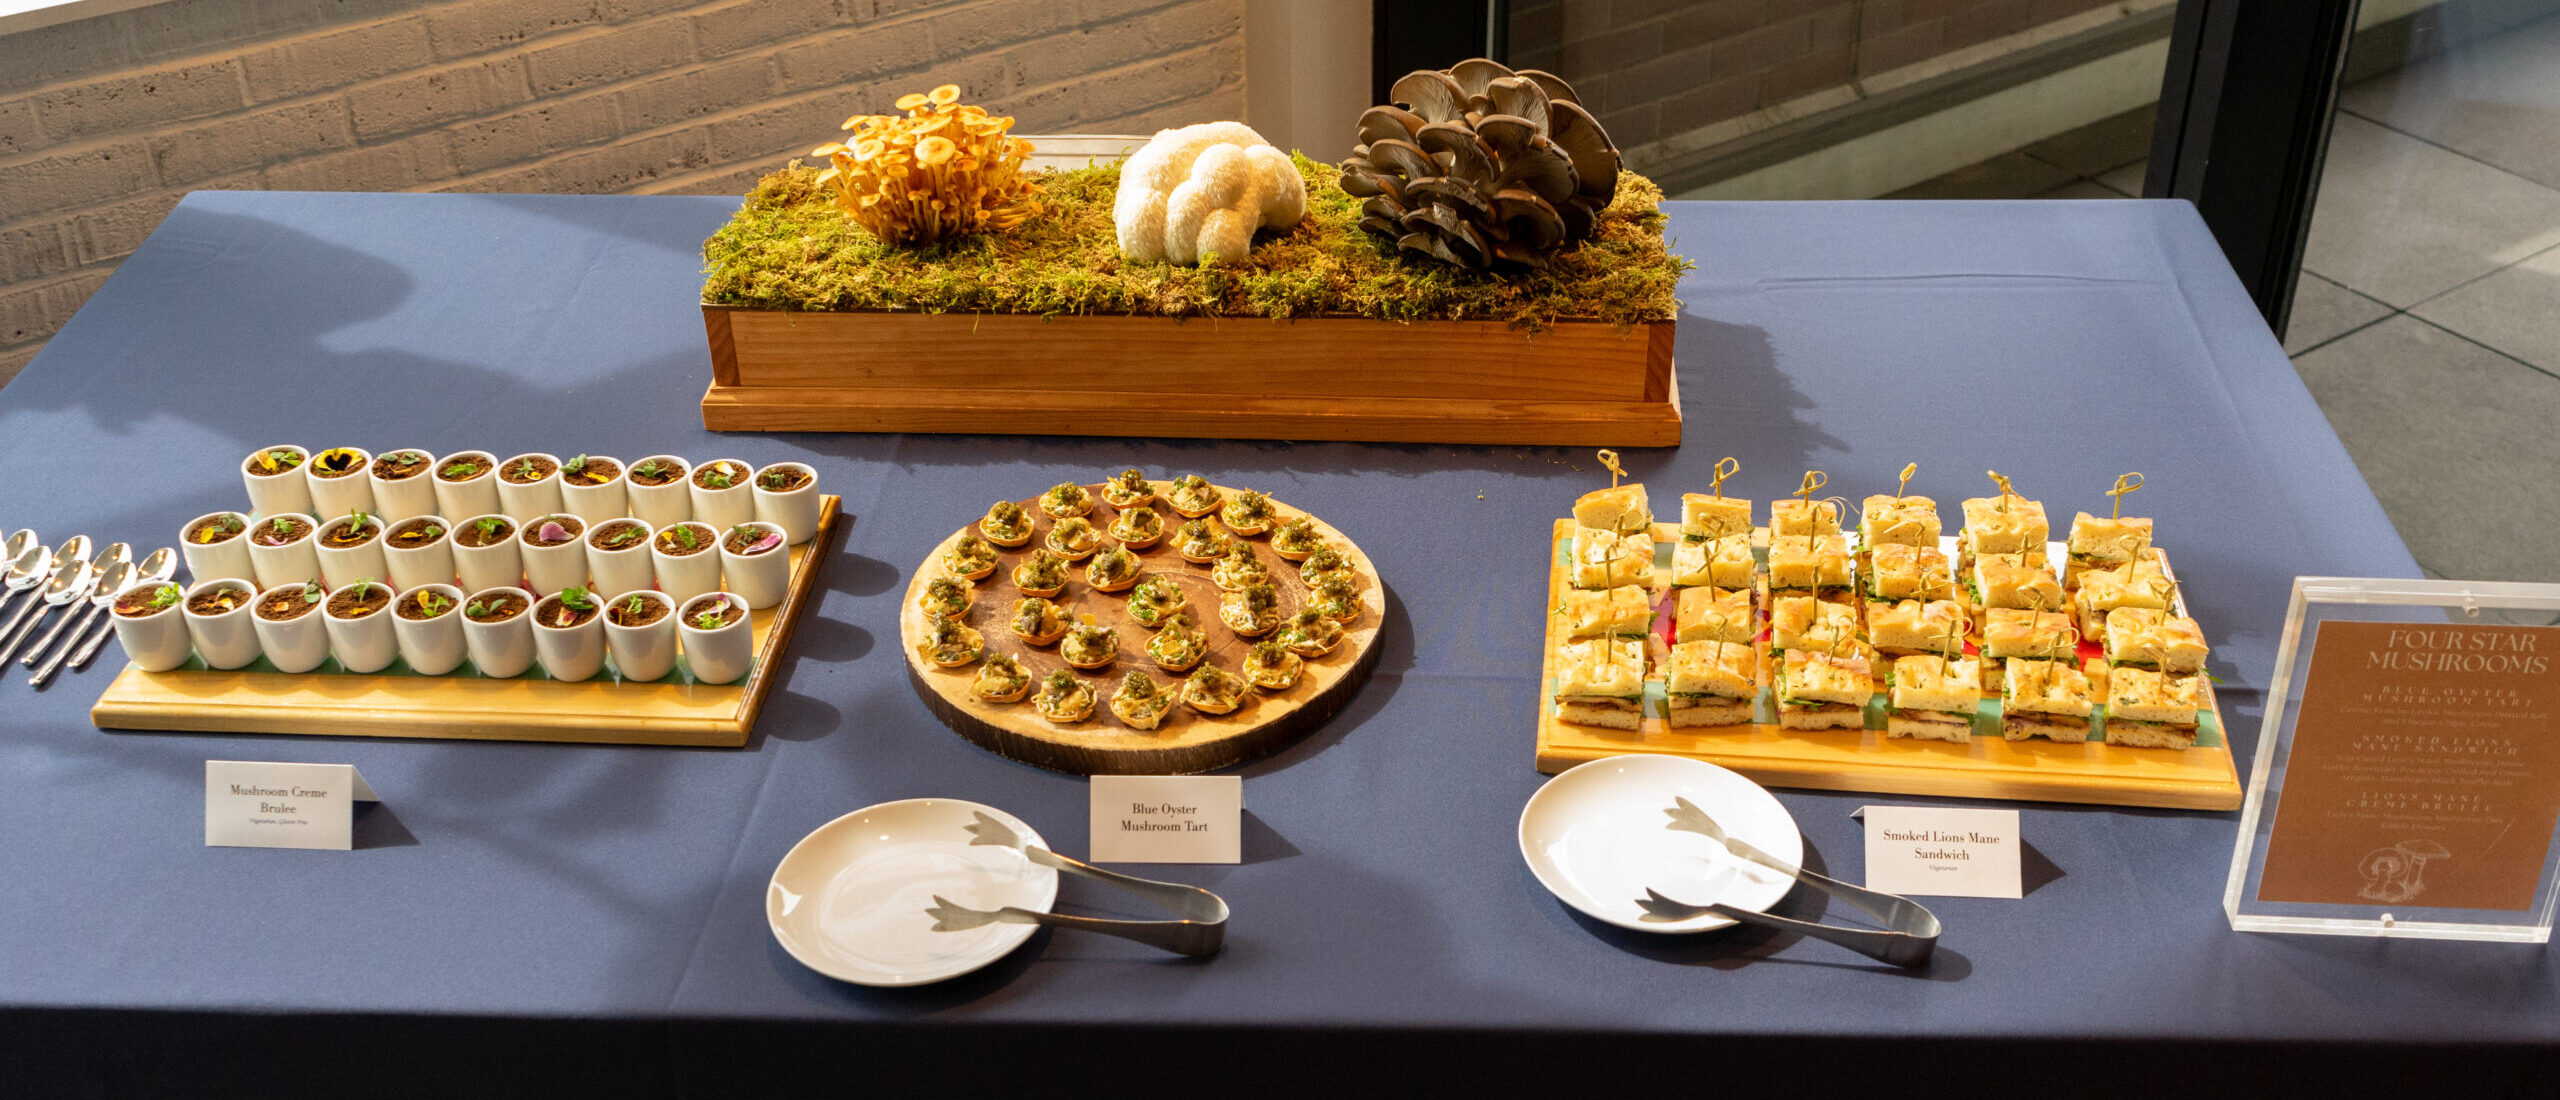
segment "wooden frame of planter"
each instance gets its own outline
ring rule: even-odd
[[[1535,334],[1495,321],[1394,322],[1341,316],[1275,321],[1267,318],[782,311],[706,305],[702,307],[714,375],[701,405],[707,429],[1031,434],[1467,443],[1676,446],[1682,421],[1672,353],[1675,323],[1558,322]]]

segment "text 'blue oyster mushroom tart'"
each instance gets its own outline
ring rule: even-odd
[[[1205,564],[1218,561],[1227,555],[1231,540],[1219,533],[1205,520],[1194,519],[1182,525],[1173,536],[1173,546],[1179,556],[1194,564]]]
[[[1145,549],[1161,541],[1166,533],[1166,525],[1161,513],[1146,505],[1135,505],[1120,511],[1108,529],[1108,533],[1131,549]]]
[[[1176,612],[1164,618],[1162,628],[1145,644],[1147,653],[1159,666],[1173,672],[1183,672],[1200,663],[1208,651],[1208,640],[1191,622],[1186,612]]]
[[[1129,468],[1115,475],[1103,484],[1102,492],[1104,500],[1117,510],[1147,505],[1155,499],[1155,488],[1139,469]]]
[[[1036,712],[1053,723],[1062,725],[1078,723],[1090,718],[1096,706],[1096,697],[1092,686],[1064,670],[1056,670],[1045,676],[1031,701]]]
[[[1008,654],[995,654],[986,658],[971,686],[971,691],[977,698],[990,703],[1009,703],[1021,700],[1027,695],[1032,681],[1031,675],[1018,659]]]
[[[1198,474],[1190,474],[1176,480],[1162,495],[1166,503],[1184,517],[1195,519],[1205,517],[1218,510],[1223,502],[1221,493]]]
[[[1032,538],[1035,530],[1035,521],[1021,506],[1011,500],[998,500],[977,523],[980,534],[993,544],[1009,548],[1022,546]]]
[[[1054,518],[1060,519],[1085,516],[1092,509],[1092,494],[1076,483],[1061,483],[1043,493],[1038,502],[1040,509]]]
[[[1162,574],[1148,573],[1139,579],[1131,590],[1126,605],[1132,619],[1151,629],[1161,626],[1166,618],[1185,607],[1189,601],[1180,586]]]
[[[1154,730],[1179,703],[1178,688],[1156,684],[1144,671],[1132,669],[1127,672],[1109,700],[1110,709],[1125,725],[1138,730]]]

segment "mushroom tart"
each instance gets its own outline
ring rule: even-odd
[[[1072,483],[1061,483],[1044,492],[1038,501],[1040,509],[1054,518],[1060,519],[1085,516],[1092,509],[1092,494],[1082,486]]]
[[[1010,548],[1022,546],[1032,538],[1035,525],[1033,520],[1015,501],[1001,500],[994,503],[978,522],[977,527],[986,540],[998,546]]]
[[[1042,543],[1050,550],[1070,560],[1081,560],[1094,553],[1102,542],[1101,534],[1089,520],[1082,517],[1068,517],[1057,520]]]
[[[1354,584],[1347,573],[1327,575],[1312,585],[1310,596],[1313,608],[1328,618],[1339,623],[1348,623],[1360,617],[1361,605],[1357,598]]]
[[[1191,623],[1187,613],[1176,612],[1164,618],[1164,626],[1146,644],[1146,652],[1159,666],[1173,672],[1183,672],[1200,663],[1207,653],[1208,645],[1206,637]]]
[[[1310,658],[1321,657],[1336,647],[1345,635],[1343,626],[1314,608],[1308,608],[1289,618],[1277,639],[1294,653]]]
[[[1116,509],[1127,509],[1149,504],[1155,497],[1154,485],[1137,469],[1130,467],[1105,482],[1102,491],[1103,499]]]
[[[1221,495],[1218,490],[1199,475],[1193,474],[1177,479],[1164,494],[1164,501],[1183,517],[1197,519],[1217,511],[1222,503]]]
[[[1046,675],[1032,701],[1033,708],[1043,717],[1055,724],[1064,725],[1079,723],[1091,717],[1096,705],[1096,697],[1093,687],[1066,671],[1058,670]]]
[[[991,703],[1009,703],[1019,701],[1028,694],[1031,682],[1029,673],[1014,656],[1004,654],[996,654],[986,658],[971,686],[972,693],[980,700]]]
[[[1212,570],[1211,579],[1220,588],[1231,592],[1240,591],[1252,585],[1268,584],[1271,578],[1267,567],[1254,552],[1250,544],[1238,540],[1230,542],[1227,553]]]
[[[956,620],[964,616],[972,603],[974,586],[967,582],[945,577],[936,577],[927,581],[923,591],[918,598],[919,609],[928,621]]]
[[[1221,595],[1219,615],[1222,621],[1239,635],[1253,637],[1268,633],[1282,622],[1284,617],[1278,606],[1275,589],[1267,583],[1251,584],[1240,590],[1226,592]]]
[[[1093,558],[1085,568],[1085,580],[1097,592],[1117,592],[1130,588],[1137,582],[1141,569],[1139,558],[1124,547],[1116,547]]]
[[[1311,586],[1326,574],[1339,572],[1347,575],[1351,567],[1348,559],[1338,550],[1330,546],[1322,546],[1304,557],[1300,564],[1300,576]],[[1278,539],[1275,535],[1274,544],[1278,549]]]
[[[1248,685],[1244,680],[1215,666],[1204,666],[1191,673],[1185,681],[1182,691],[1184,702],[1204,713],[1222,715],[1234,712],[1244,700]]]
[[[967,580],[978,580],[992,574],[999,560],[996,548],[985,540],[973,535],[963,534],[944,554],[942,563],[945,570],[952,577]]]
[[[946,668],[962,667],[977,660],[984,653],[984,640],[980,631],[950,619],[937,621],[919,648],[925,657],[938,666]]]
[[[1166,529],[1162,515],[1152,508],[1144,505],[1134,505],[1121,511],[1108,530],[1110,535],[1132,549],[1143,549],[1154,545],[1163,539]]]
[[[1132,669],[1127,672],[1109,700],[1110,709],[1123,723],[1137,730],[1154,730],[1179,702],[1176,691],[1157,684],[1142,670]]]
[[[1293,562],[1304,562],[1319,550],[1326,548],[1312,518],[1302,515],[1287,520],[1275,528],[1270,541],[1274,552],[1286,560]]]
[[[1177,553],[1187,561],[1202,564],[1218,561],[1225,556],[1230,540],[1219,534],[1204,520],[1194,519],[1182,525],[1173,537],[1173,545]]]
[[[1032,645],[1043,646],[1056,641],[1066,633],[1068,626],[1065,616],[1055,604],[1045,598],[1033,596],[1020,599],[1016,603],[1009,622],[1009,628],[1014,635]]]
[[[1137,581],[1131,590],[1126,605],[1130,618],[1151,629],[1162,626],[1166,619],[1187,606],[1187,596],[1180,587],[1169,578],[1159,574],[1147,574]]]
[[[1069,665],[1082,669],[1098,668],[1110,664],[1117,656],[1117,632],[1112,628],[1092,623],[1084,623],[1071,627],[1061,645],[1060,656]]]
[[[1220,519],[1229,530],[1240,535],[1257,535],[1269,530],[1274,519],[1274,511],[1266,495],[1258,491],[1244,490],[1226,502],[1220,513]]]
[[[1067,582],[1066,561],[1044,548],[1035,548],[1013,570],[1011,576],[1017,588],[1027,596],[1054,597],[1062,591]]]
[[[1255,687],[1268,691],[1284,691],[1296,684],[1304,672],[1304,659],[1280,641],[1265,641],[1255,643],[1242,665],[1244,678]]]

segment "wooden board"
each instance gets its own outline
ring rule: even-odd
[[[2172,750],[2031,740],[2014,742],[1979,731],[1968,744],[1886,737],[1882,729],[1813,731],[1785,730],[1772,723],[1723,728],[1668,728],[1650,700],[1642,730],[1628,732],[1559,722],[1550,693],[1563,622],[1550,614],[1536,726],[1536,768],[1551,774],[1594,759],[1629,753],[1660,753],[1706,760],[1770,786],[1885,793],[2217,810],[2238,809],[2243,795],[2218,704],[2208,682],[2209,726],[2194,748]],[[1574,522],[1558,519],[1551,538],[1548,607],[1556,606],[1570,581],[1559,550],[1571,537]],[[1677,525],[1656,524],[1657,541],[1677,541]],[[1769,717],[1765,667],[1760,714]]]
[[[987,653],[1008,653],[1020,659],[1035,681],[1054,670],[1066,669],[1092,683],[1101,702],[1087,721],[1061,728],[1038,715],[1029,702],[987,703],[970,692],[979,665],[946,670],[927,661],[917,648],[930,626],[917,601],[926,583],[940,574],[939,558],[973,523],[940,542],[911,577],[900,613],[901,648],[918,695],[955,733],[1002,756],[1070,774],[1192,774],[1240,764],[1293,744],[1339,711],[1366,681],[1377,660],[1376,636],[1385,613],[1384,589],[1373,564],[1347,536],[1316,518],[1321,537],[1351,561],[1362,610],[1333,652],[1308,660],[1300,683],[1281,693],[1252,689],[1249,701],[1227,716],[1206,715],[1184,704],[1153,731],[1133,730],[1109,711],[1107,700],[1127,669],[1142,669],[1161,685],[1182,676],[1158,667],[1142,650],[1152,631],[1127,618],[1124,594],[1097,593],[1084,583],[1082,562],[1070,566],[1068,588],[1054,600],[1072,617],[1084,613],[1119,632],[1120,657],[1098,670],[1071,669],[1059,655],[1057,643],[1032,647],[1006,630],[1009,611],[1021,594],[1010,573],[1050,527],[1032,498],[1017,502],[1039,520],[1037,537],[1019,549],[1003,549],[996,572],[978,583],[965,623],[985,635]],[[1211,641],[1207,663],[1238,673],[1250,643],[1217,619],[1218,589],[1210,578],[1211,567],[1186,561],[1170,547],[1171,533],[1185,520],[1158,502],[1168,526],[1167,540],[1137,553],[1144,571],[1172,577],[1187,595],[1192,619]],[[1308,592],[1297,565],[1273,554],[1266,535],[1246,540],[1270,570],[1283,613],[1295,614]],[[1095,486],[1094,523],[1107,531],[1115,512]],[[1274,499],[1278,519],[1307,514]]]
[[[1619,328],[1598,322],[1560,322],[1534,335],[1491,321],[1388,322],[1361,318],[1195,318],[747,310],[703,305],[714,378],[703,400],[704,424],[714,430],[846,430],[1546,444],[1677,445],[1681,429],[1671,321]]]
[[[128,664],[92,709],[93,723],[103,729],[155,730],[737,747],[746,743],[798,618],[815,599],[814,578],[835,528],[840,498],[825,495],[817,535],[790,551],[793,569],[784,599],[772,608],[751,612],[755,660],[746,676],[732,684],[624,683],[603,677],[573,683],[537,678],[492,679],[471,675],[350,674],[324,671],[297,675],[271,671],[183,669],[150,674]]]

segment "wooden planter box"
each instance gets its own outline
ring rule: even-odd
[[[708,429],[1033,434],[1673,447],[1681,441],[1681,417],[1672,355],[1674,323],[1650,323],[1622,331],[1602,322],[1560,323],[1533,335],[1497,322],[1391,322],[1357,318],[1268,319],[859,312],[823,313],[741,309],[703,305],[714,378],[701,405]]]

